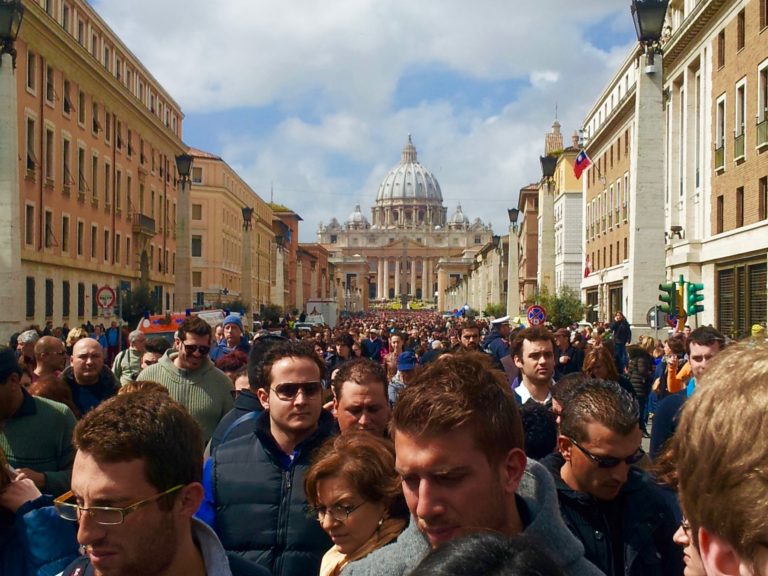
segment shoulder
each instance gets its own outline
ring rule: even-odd
[[[417,528],[412,518],[408,526],[395,541],[382,547],[363,558],[350,564],[342,570],[342,576],[402,576],[411,572],[429,552],[430,548],[426,540]]]

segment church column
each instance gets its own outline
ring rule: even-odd
[[[388,258],[383,258],[383,292],[382,297],[388,299],[389,297],[389,265],[390,263]]]
[[[395,259],[395,274],[394,295],[396,300],[399,296],[400,292],[400,280],[401,282],[400,273],[401,263],[399,259]]]
[[[377,265],[377,285],[376,298],[379,299],[383,298],[384,266],[384,262],[382,258],[378,258]]]
[[[429,284],[428,283],[429,297],[429,301],[435,301],[434,293],[435,287],[435,266],[436,262],[434,259],[430,259],[429,262],[428,278]]]
[[[417,278],[416,269],[416,260],[415,258],[411,260],[410,267],[410,289],[409,293],[411,297],[415,297],[416,293]]]
[[[438,268],[438,295],[437,299],[438,307],[438,311],[444,311],[446,308],[446,295],[445,293],[447,289],[448,285],[448,271],[444,268]]]
[[[428,289],[429,283],[429,260],[425,258],[422,261],[422,300],[426,301],[431,300],[431,296]]]

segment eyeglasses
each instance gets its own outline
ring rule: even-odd
[[[110,507],[91,507],[87,508],[74,503],[69,503],[65,501],[71,499],[74,495],[72,491],[67,492],[54,500],[54,506],[60,517],[66,520],[75,522],[80,521],[83,513],[86,513],[92,520],[98,524],[108,526],[115,525],[119,525],[123,523],[126,515],[135,511],[141,507],[149,503],[178,490],[184,486],[182,483],[163,492],[143,500],[124,508]]]
[[[640,448],[632,455],[623,459],[609,456],[599,456],[592,453],[583,447],[572,438],[568,438],[574,445],[600,468],[606,469],[615,467],[622,463],[629,465],[635,464],[643,458],[645,454],[644,450]]]
[[[317,518],[318,522],[323,522],[325,518],[328,514],[335,520],[339,522],[345,522],[352,513],[364,504],[364,502],[354,506],[337,504],[328,508],[322,506],[310,508],[310,515]]]
[[[301,390],[305,397],[310,397],[318,395],[322,388],[322,383],[318,381],[314,382],[296,383],[285,383],[274,386],[272,388],[280,400],[293,400]]]
[[[691,525],[688,520],[687,518],[683,517],[680,524],[681,527],[686,534],[690,534],[691,529]]]
[[[182,343],[184,347],[187,354],[193,354],[197,352],[204,356],[208,354],[210,350],[210,346],[202,345],[190,344]]]

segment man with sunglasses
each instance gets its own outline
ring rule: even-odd
[[[208,442],[221,419],[233,408],[234,400],[231,393],[233,386],[229,377],[212,363],[209,357],[211,347],[212,329],[207,322],[197,316],[189,316],[179,327],[175,341],[175,347],[166,351],[157,364],[152,365],[141,371],[137,380],[148,380],[158,382],[167,388],[172,398],[184,405],[201,427],[204,442]]]
[[[258,385],[257,396],[264,410],[255,418],[252,433],[227,439],[219,444],[205,468],[204,477],[206,496],[203,508],[198,514],[215,528],[226,550],[235,576],[245,576],[252,573],[251,567],[260,566],[266,568],[275,576],[319,573],[321,558],[333,544],[315,519],[307,515],[307,503],[303,488],[304,477],[314,452],[334,431],[334,417],[323,409],[323,387],[321,381],[325,368],[311,343],[277,342],[268,349],[258,363],[254,376],[249,362],[250,386]]]
[[[682,552],[673,543],[672,538],[677,528],[674,514],[647,473],[635,466],[644,456],[641,446],[642,434],[638,422],[638,405],[636,400],[616,383],[590,378],[577,386],[562,409],[558,446],[560,454],[550,455],[542,461],[555,478],[561,512],[566,524],[585,547],[585,556],[608,576],[670,576],[683,574]]]

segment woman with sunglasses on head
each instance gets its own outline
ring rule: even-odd
[[[335,544],[323,557],[320,576],[337,576],[347,564],[366,556],[375,550],[395,540],[405,527],[408,513],[401,487],[401,480],[395,469],[394,448],[389,440],[373,436],[367,432],[348,432],[325,443],[317,453],[305,478],[304,487],[312,512]]]

